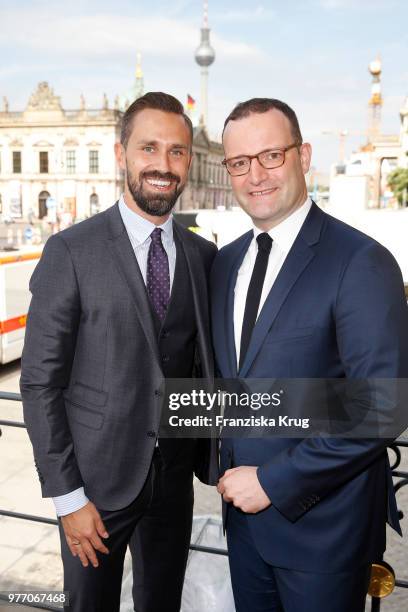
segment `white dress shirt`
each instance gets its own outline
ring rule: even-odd
[[[270,253],[258,310],[258,316],[290,250],[310,210],[312,203],[308,197],[304,204],[278,225],[268,232],[269,236],[273,239],[272,248]],[[258,228],[253,227],[254,236],[245,255],[238,272],[234,294],[234,334],[237,364],[239,363],[242,328],[247,294],[258,250],[256,238],[263,231]]]
[[[125,203],[123,193],[119,200],[119,210],[135,254],[143,279],[146,285],[147,265],[148,253],[151,241],[150,235],[156,227],[160,227],[163,231],[161,236],[163,246],[167,254],[169,263],[170,285],[171,290],[174,278],[176,259],[176,246],[174,240],[172,215],[162,225],[157,226],[129,208]],[[78,510],[87,504],[89,500],[85,494],[83,486],[71,492],[54,498],[53,499],[57,516],[63,516]]]
[[[167,254],[169,263],[170,283],[170,291],[172,287],[174,277],[176,257],[176,247],[173,234],[173,220],[171,215],[163,224],[158,226],[136,213],[127,206],[122,195],[119,200],[119,207],[120,213],[136,256],[143,279],[146,285],[147,262],[149,249],[151,242],[150,235],[156,227],[160,227],[162,231],[161,237],[163,246]]]

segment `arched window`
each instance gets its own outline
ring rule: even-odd
[[[46,216],[48,212],[46,204],[47,198],[51,196],[50,195],[48,191],[41,191],[38,197],[38,215],[39,219],[41,219]]]
[[[96,193],[92,193],[90,197],[90,214],[91,216],[98,213],[100,211],[99,202],[99,197]]]

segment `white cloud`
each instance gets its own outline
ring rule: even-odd
[[[97,58],[108,57],[112,59],[128,56],[138,50],[152,57],[181,58],[192,52],[199,44],[199,32],[195,24],[170,18],[148,16],[128,17],[115,14],[102,13],[94,15],[67,16],[57,12],[45,12],[31,9],[10,11],[3,8],[0,12],[0,21],[2,25],[2,45],[15,45],[21,48],[28,48],[36,52],[44,52],[59,56],[67,54],[71,57]],[[213,36],[212,40],[217,52],[224,58],[237,58],[260,59],[263,53],[254,45],[229,40],[220,36]]]
[[[269,9],[265,9],[264,5],[259,5],[254,8],[230,10],[222,13],[216,13],[213,17],[214,21],[219,22],[241,22],[245,23],[249,22],[266,21],[275,17],[275,13]]]
[[[243,42],[236,42],[224,39],[218,35],[214,34],[211,39],[211,43],[215,50],[217,55],[226,59],[238,59],[240,58],[251,61],[256,60],[260,61],[266,58],[265,54],[257,47]]]
[[[2,66],[0,69],[0,78],[7,78],[14,77],[20,74],[26,70],[26,66],[24,66],[20,64],[10,64],[8,65]]]
[[[389,0],[386,2],[383,0],[318,0],[319,5],[326,10],[332,10],[343,9],[348,11],[353,10],[359,11],[364,10],[368,10],[371,12],[377,9],[383,9],[390,10],[399,3],[394,0]]]
[[[172,2],[167,3],[165,9],[167,15],[173,16],[178,16],[182,15],[185,11],[195,0],[172,0]]]
[[[348,5],[348,4],[347,0],[320,0],[320,3],[323,8],[328,9],[333,9],[342,8]]]

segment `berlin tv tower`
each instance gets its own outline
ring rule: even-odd
[[[197,63],[201,68],[201,95],[200,124],[205,126],[208,131],[208,67],[215,61],[215,52],[210,43],[210,30],[208,26],[208,1],[204,0],[203,15],[203,26],[201,29],[201,42],[195,53],[195,59]]]

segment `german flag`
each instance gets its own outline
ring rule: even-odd
[[[195,101],[193,97],[191,95],[187,94],[187,109],[191,111],[194,110],[195,106]]]

